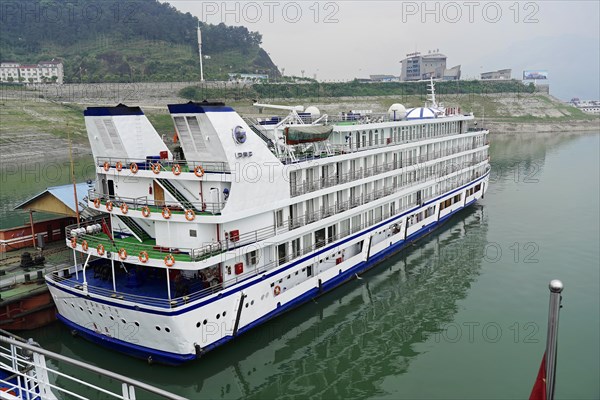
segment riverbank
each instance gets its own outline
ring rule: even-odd
[[[90,150],[82,114],[87,105],[113,105],[117,102],[123,102],[129,105],[140,105],[160,135],[172,136],[174,130],[166,104],[188,101],[178,96],[182,84],[155,84],[137,85],[133,88],[120,88],[116,93],[109,87],[99,89],[97,84],[86,89],[85,85],[78,85],[76,90],[69,90],[67,97],[62,91],[50,92],[2,90],[0,106],[0,164],[22,163],[26,160],[39,160],[68,157],[69,134],[74,155],[88,155]],[[464,112],[473,112],[482,126],[496,133],[596,131],[600,129],[600,116],[587,114],[545,93],[498,93],[492,94],[439,94],[437,100],[447,106],[458,106]],[[426,100],[425,95],[413,95],[345,97],[315,97],[308,99],[274,99],[271,103],[287,105],[314,105],[324,113],[334,115],[351,110],[370,110],[375,113],[385,113],[391,104],[402,103],[407,107],[422,106]],[[267,116],[252,106],[252,99],[239,99],[227,103],[241,114],[249,116]]]

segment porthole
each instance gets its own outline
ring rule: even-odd
[[[124,325],[125,324],[127,323],[125,319],[121,319],[121,321]]]
[[[167,333],[170,333],[170,328],[168,327],[166,327],[164,328]]]
[[[216,317],[216,319],[219,319],[220,318],[220,314],[217,314]]]
[[[249,303],[246,303],[245,306],[247,309],[249,307]]]
[[[207,320],[206,318],[203,322],[204,325],[206,325],[208,321]]]
[[[93,313],[91,309],[88,309],[89,314],[92,315],[92,313]]]
[[[67,304],[66,300],[63,299],[64,304]]]
[[[71,303],[71,305],[74,309],[75,306],[74,303]]]
[[[103,317],[103,314],[100,312],[98,313],[101,318]]]
[[[199,328],[201,325],[201,323],[199,322],[196,323],[196,328]]]
[[[250,305],[254,305],[254,301],[253,299],[250,303]]]
[[[291,277],[291,275],[288,275],[287,277],[288,281]]]
[[[82,312],[83,310],[83,309],[80,305],[79,307]]]
[[[226,311],[225,310],[222,314],[224,318],[226,314]]]
[[[140,325],[138,321],[135,321],[134,323],[138,328]]]
[[[155,328],[158,332],[159,331],[162,329],[158,326],[155,326]]]
[[[114,321],[114,317],[111,315],[110,314],[109,318]]]
[[[296,270],[295,275],[298,275],[299,273],[299,271],[297,271]]]

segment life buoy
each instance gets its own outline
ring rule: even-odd
[[[185,211],[185,216],[186,220],[191,221],[193,221],[195,218],[195,212],[191,209],[189,209]]]
[[[172,171],[175,176],[180,175],[182,171],[181,166],[179,164],[175,164],[172,168]]]
[[[104,162],[103,167],[105,171],[109,171],[110,167],[110,166],[109,162]]]
[[[201,178],[203,176],[205,172],[202,166],[197,166],[194,171],[194,173],[197,177]]]
[[[96,249],[99,256],[103,256],[105,252],[105,249],[103,244],[99,244]]]
[[[275,286],[274,289],[274,295],[277,296],[281,293],[281,289],[280,286]]]
[[[151,213],[150,208],[147,206],[143,206],[141,210],[143,216],[145,217],[149,217]]]
[[[172,254],[168,254],[164,259],[165,265],[169,267],[173,266],[175,263],[175,259],[173,255]]]
[[[159,174],[161,170],[161,164],[157,162],[158,163],[152,164],[151,162],[151,168],[154,174]]]
[[[99,208],[101,203],[100,199],[99,198],[95,198],[93,203],[94,203],[95,208]]]
[[[109,212],[113,210],[113,203],[111,201],[107,201],[106,206],[107,211],[109,211]]]
[[[129,208],[127,204],[126,203],[122,203],[120,207],[120,209],[123,214],[127,214]]]
[[[2,387],[4,388],[0,388],[0,391],[7,393],[10,395],[15,396],[16,398],[16,394],[15,391],[11,390],[7,387]]]
[[[137,173],[139,168],[137,164],[132,162],[130,165],[130,171],[134,174],[136,174]]]
[[[85,240],[83,240],[81,245],[83,250],[83,251],[87,251],[89,247],[88,244],[89,243]]]
[[[162,211],[162,215],[164,219],[169,219],[171,216],[171,211],[168,207],[164,207]]]
[[[138,259],[139,257],[140,262],[145,263],[148,261],[149,257],[148,253],[145,251],[140,251]]]
[[[119,161],[117,162],[115,167],[118,172],[120,172],[122,169],[123,165],[121,161]]]
[[[74,236],[72,239],[71,237],[71,246],[72,248],[76,248],[77,244],[77,240]]]
[[[125,248],[120,248],[118,252],[119,257],[121,260],[125,260],[127,257],[127,252]]]

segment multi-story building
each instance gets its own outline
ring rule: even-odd
[[[456,80],[460,79],[460,64],[447,70],[446,65],[447,57],[437,51],[424,55],[418,52],[407,54],[407,58],[401,61],[402,65],[401,81],[411,81],[426,80],[431,78],[449,80]]]
[[[63,65],[61,61],[51,60],[53,61],[43,61],[38,64],[21,64],[13,61],[0,63],[0,82],[12,82],[35,83],[52,83],[63,84],[64,78]]]
[[[500,69],[502,70],[493,71],[482,73],[481,74],[481,80],[494,80],[511,79],[511,75],[512,71],[511,69]]]

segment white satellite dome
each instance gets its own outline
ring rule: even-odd
[[[406,115],[406,119],[430,119],[437,118],[437,115],[436,110],[433,109],[428,107],[419,107],[408,110],[408,111]]]
[[[388,110],[389,117],[394,120],[398,120],[403,119],[406,115],[406,109],[402,104],[396,103],[390,106]]]
[[[318,117],[321,115],[320,110],[316,107],[314,106],[310,106],[306,108],[304,112],[306,113],[310,113],[312,117]]]

